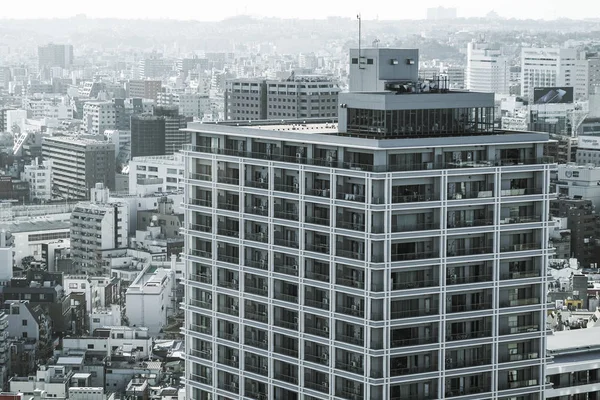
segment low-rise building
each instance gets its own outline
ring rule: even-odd
[[[32,396],[38,391],[45,391],[47,398],[56,398],[63,399],[67,398],[68,390],[71,380],[72,372],[67,372],[65,366],[40,366],[35,375],[24,377],[12,377],[9,381],[10,391],[17,392]]]
[[[41,200],[46,201],[52,199],[52,164],[51,160],[45,160],[39,165],[36,158],[30,165],[24,165],[24,172],[21,173],[21,180],[29,183],[30,200]]]
[[[178,154],[173,155],[138,157],[133,157],[129,164],[129,194],[138,194],[138,187],[140,180],[151,178],[158,178],[162,179],[161,191],[166,192],[183,189],[184,184],[183,177],[184,166],[182,157]]]

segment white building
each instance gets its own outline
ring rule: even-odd
[[[83,114],[82,133],[85,133],[95,135],[103,135],[105,130],[111,129],[115,129],[116,125],[116,112],[114,103],[111,101],[89,101],[84,104],[83,109]]]
[[[577,141],[576,163],[580,164],[589,165],[593,165],[600,168],[600,136],[595,136],[579,135]]]
[[[110,332],[102,337],[97,336],[77,337],[67,337],[63,338],[63,354],[74,353],[84,351],[88,351],[105,352],[106,357],[116,353],[124,353],[130,355],[134,354],[138,358],[144,358],[151,355],[153,343],[153,339],[150,335],[147,328],[143,327],[111,326],[106,326],[101,329]]]
[[[583,84],[576,79],[577,73],[580,63],[577,50],[568,48],[522,48],[521,61],[521,95],[526,99],[533,102],[534,96],[534,88],[555,87],[575,87],[575,98],[583,98],[587,97],[588,89],[588,81]]]
[[[52,200],[52,160],[45,160],[39,165],[37,158],[29,165],[24,165],[24,172],[21,173],[21,180],[29,182],[30,192],[30,197],[42,200]]]
[[[568,164],[560,164],[558,167],[558,177],[556,185],[557,191],[559,195],[566,196],[570,198],[580,198],[592,201],[595,208],[600,211],[600,166],[594,166],[593,164],[585,165],[578,165],[570,163]]]
[[[95,189],[90,190],[91,201],[79,203],[71,215],[71,240],[73,265],[82,271],[97,270],[101,269],[101,254],[103,250],[124,248],[128,247],[129,211],[128,203],[122,202],[113,202],[109,200],[109,191],[101,184],[97,184]]]
[[[20,392],[26,395],[32,396],[41,391],[45,392],[46,398],[54,398],[63,399],[67,398],[68,390],[72,374],[72,372],[67,372],[65,366],[40,366],[35,375],[27,377],[12,377],[9,381],[11,392]]]
[[[120,305],[116,304],[112,304],[105,308],[94,308],[90,314],[90,331],[92,332],[97,329],[106,326],[118,326],[122,324],[122,313]]]
[[[106,400],[107,398],[104,393],[104,388],[100,387],[70,387],[68,391],[69,397],[68,395],[69,400]]]
[[[175,282],[175,271],[170,269],[158,268],[149,265],[131,284],[126,292],[126,313],[130,326],[143,326],[148,328],[150,334],[154,336],[158,336],[167,323],[167,317],[173,309],[173,294]]]
[[[14,260],[13,247],[14,239],[12,235],[3,228],[0,231],[0,282],[7,282],[11,280],[13,276],[13,266]]]
[[[189,124],[194,144],[184,153],[186,222],[193,224],[186,232],[186,327],[186,398],[203,399],[220,396],[277,399],[417,399],[438,398],[483,399],[543,399],[545,387],[546,264],[552,250],[548,247],[549,181],[553,167],[542,156],[548,133],[506,132],[494,128],[494,94],[466,92],[421,92],[416,80],[388,91],[340,94],[339,124],[289,122]],[[405,68],[415,51],[382,48],[372,66]],[[530,219],[510,218],[515,215],[531,215]]]
[[[141,187],[144,180],[158,178],[162,180],[162,184],[159,191],[166,192],[182,190],[184,186],[183,173],[184,168],[182,156],[179,154],[172,154],[174,155],[136,157],[132,158],[129,164],[129,194],[140,194]]]
[[[210,100],[209,96],[198,93],[180,93],[174,92],[170,93],[163,92],[158,93],[157,106],[177,106],[179,110],[179,114],[187,117],[202,118],[205,112],[210,111]]]
[[[95,308],[103,309],[110,308],[111,304],[118,303],[120,288],[119,282],[116,278],[101,276],[77,275],[64,275],[63,282],[65,295],[72,293],[84,293],[87,307],[87,311],[91,314]],[[116,325],[114,324],[104,324],[107,325]]]
[[[467,55],[466,89],[475,92],[483,92],[501,94],[505,94],[509,93],[510,76],[509,67],[510,67],[508,58],[503,55],[500,49],[491,48],[490,44],[484,41],[474,41],[468,44]]]
[[[70,224],[68,220],[52,220],[41,217],[37,218],[32,218],[28,221],[15,221],[5,225],[5,229],[9,231],[14,239],[13,243],[14,259],[15,263],[20,263],[23,258],[28,256],[32,256],[37,260],[43,259],[44,245],[63,239],[68,246],[70,234]]]
[[[7,333],[12,337],[25,338],[39,340],[42,332],[45,332],[43,336],[47,336],[50,323],[45,315],[36,310],[28,301],[9,300],[4,303],[4,310],[8,323]]]
[[[600,390],[600,343],[598,336],[597,328],[583,328],[585,329],[570,330],[555,332],[547,337],[547,355],[553,360],[546,366],[546,378],[551,387],[547,390],[545,399],[550,400],[577,399],[596,399]]]

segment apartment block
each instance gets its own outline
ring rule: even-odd
[[[188,124],[193,143],[184,153],[185,172],[186,252],[186,398],[197,400],[213,398],[296,399],[427,399],[434,398],[543,400],[546,360],[543,354],[546,331],[546,264],[552,250],[548,247],[549,181],[553,165],[542,154],[549,135],[541,133],[500,131],[493,127],[494,94],[423,90],[418,82],[389,80],[378,92],[341,94],[338,124],[325,120],[308,123],[270,121],[248,123]],[[372,52],[379,65],[405,67],[406,51]]]
[[[109,130],[116,129],[116,115],[115,104],[111,101],[92,101],[84,103],[83,110],[82,133],[93,135],[104,135],[104,130]]]

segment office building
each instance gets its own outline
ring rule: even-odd
[[[600,185],[597,183],[600,182],[600,167],[589,164],[578,165],[573,162],[568,164],[563,164],[558,166],[556,186],[556,190],[559,196],[567,197],[573,199],[585,199],[591,201],[596,209],[600,209]]]
[[[548,134],[494,130],[494,94],[428,91],[415,82],[384,82],[385,92],[340,93],[339,124],[286,122],[189,124],[193,144],[184,153],[185,174],[186,242],[186,398],[204,400],[220,396],[225,398],[310,399],[500,398],[542,399],[545,386],[545,315],[548,213],[550,171],[556,167],[541,156]],[[395,55],[382,51],[376,65],[393,65],[390,60],[404,60],[416,51],[395,50]]]
[[[576,49],[562,48],[522,48],[521,59],[521,96],[526,99],[532,102],[534,101],[534,89],[539,88],[562,87],[574,87],[576,96],[583,92],[587,93],[587,88],[580,87],[576,87],[576,73],[578,61],[578,53]]]
[[[474,40],[468,44],[467,55],[466,89],[472,91],[489,93],[508,94],[510,82],[509,62],[508,58],[503,55],[500,49],[494,48],[488,43],[482,40],[478,41]]]
[[[169,155],[174,154],[183,148],[183,146],[190,143],[190,133],[183,130],[187,125],[187,120],[185,116],[180,114],[177,106],[170,105],[172,106],[160,106],[154,107],[154,116],[161,118],[164,120],[165,133],[164,154]]]
[[[103,250],[122,249],[128,247],[129,211],[127,203],[123,202],[109,201],[109,190],[100,183],[90,191],[91,198],[89,202],[79,203],[71,214],[71,228],[70,232],[71,244],[71,254],[73,265],[77,270],[88,273],[99,272],[108,272],[101,270],[101,256]]]
[[[161,57],[153,56],[153,57],[144,59],[139,61],[138,68],[138,77],[140,80],[145,79],[149,79],[160,78],[167,74],[171,70],[173,69],[173,63]]]
[[[44,161],[40,164],[38,164],[38,160],[34,160],[30,165],[25,165],[24,170],[21,174],[21,180],[29,183],[29,188],[30,200],[38,199],[36,201],[47,201],[52,199],[52,162],[49,160]]]
[[[161,117],[148,115],[131,115],[131,157],[165,155],[165,119]]]
[[[73,63],[73,45],[55,44],[50,43],[44,46],[38,46],[38,63],[40,68],[47,67],[54,67],[69,68]]]
[[[167,93],[163,92],[158,94],[157,106],[177,106],[180,114],[185,117],[202,119],[205,113],[210,112],[210,99],[208,95],[203,95],[199,93]]]
[[[56,136],[43,138],[42,152],[43,158],[52,162],[52,189],[56,196],[71,199],[83,199],[88,197],[89,189],[93,188],[99,181],[106,187],[114,190],[115,184],[115,144],[103,141],[84,138],[64,137]]]
[[[85,103],[83,107],[83,119],[81,127],[82,133],[93,135],[104,135],[104,131],[116,129],[116,115],[115,104],[111,101],[91,101]]]
[[[550,201],[550,213],[553,218],[567,218],[567,227],[570,231],[572,257],[577,259],[580,266],[585,268],[594,267],[598,260],[598,248],[597,241],[600,239],[599,234],[599,221],[592,201],[579,198],[561,198]]]
[[[157,186],[157,191],[166,192],[182,190],[184,186],[183,171],[184,166],[182,157],[179,153],[174,155],[139,157],[132,158],[129,164],[129,194],[141,194],[139,186],[144,182],[150,180],[158,180]]]
[[[161,90],[162,86],[162,82],[159,80],[129,80],[126,84],[127,93],[128,97],[135,98],[150,99],[156,101],[158,94]]]
[[[227,80],[225,94],[225,120],[247,120],[281,119],[337,117],[337,105],[339,89],[329,78],[321,76],[293,76],[284,81],[254,79],[237,79]]]

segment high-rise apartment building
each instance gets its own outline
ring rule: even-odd
[[[288,80],[282,81],[255,79],[237,79],[227,80],[225,94],[225,120],[253,120],[303,118],[316,118],[337,117],[337,105],[339,89],[329,78],[321,76],[299,76],[291,76]]]
[[[165,155],[165,119],[161,117],[149,115],[131,115],[131,157]]]
[[[39,67],[56,67],[67,68],[73,64],[73,45],[57,44],[53,44],[51,43],[44,46],[38,46],[38,57]]]
[[[184,115],[180,115],[178,106],[159,106],[154,108],[154,115],[163,119],[164,119],[165,133],[165,142],[164,147],[166,155],[170,155],[175,153],[182,149],[185,144],[190,144],[190,133],[183,130],[187,125],[187,120]]]
[[[481,40],[479,41],[474,41],[468,44],[467,55],[466,89],[477,92],[509,94],[510,78],[510,66],[508,58],[504,56],[501,50],[497,48],[492,48],[489,43]]]
[[[116,249],[127,248],[128,244],[129,214],[129,208],[127,202],[109,201],[109,189],[99,182],[90,192],[90,202],[78,203],[71,215],[71,227],[70,231],[71,249],[71,256],[76,269],[83,272],[107,272],[102,270],[102,251]]]
[[[186,399],[203,400],[215,398],[295,399],[426,399],[430,398],[539,400],[544,399],[546,266],[549,253],[548,242],[549,180],[552,167],[542,155],[548,134],[498,131],[494,127],[494,94],[439,91],[405,79],[382,82],[387,91],[340,94],[339,124],[295,121],[291,122],[188,124],[193,144],[184,152],[186,228]],[[372,53],[376,65],[403,66],[414,57],[415,51],[387,50]]]
[[[105,187],[115,190],[115,145],[106,141],[83,138],[65,137],[55,136],[57,137],[44,137],[42,147],[42,155],[45,160],[51,160],[52,166],[52,189],[55,195],[63,198],[82,199],[88,197],[89,189],[95,187],[96,183],[103,183]]]
[[[128,97],[135,98],[151,99],[156,101],[158,94],[161,90],[162,86],[162,81],[158,80],[129,80],[126,85]]]
[[[575,95],[581,97],[582,93],[587,94],[587,82],[581,86],[581,84],[577,85],[578,79],[576,79],[577,71],[580,67],[580,61],[577,49],[565,48],[523,48],[521,56],[521,95],[530,101],[534,101],[534,88],[539,87],[574,87]]]
[[[116,121],[117,123],[115,104],[111,101],[89,101],[84,104],[83,109],[83,119],[81,129],[82,133],[86,133],[92,135],[103,135],[105,130],[109,130],[116,129]]]
[[[205,113],[211,112],[210,101],[210,96],[197,93],[179,93],[175,92],[171,93],[165,93],[163,92],[158,94],[157,103],[158,106],[174,106],[178,107],[179,113],[183,116],[190,118],[195,118],[202,119]]]

